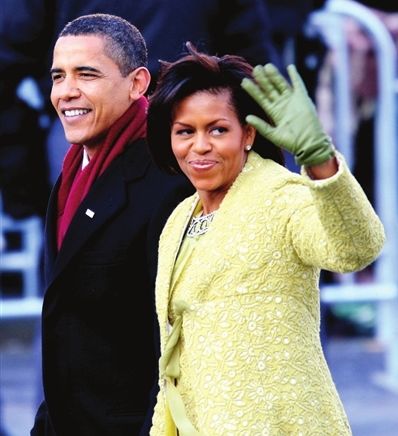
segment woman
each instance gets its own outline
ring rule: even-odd
[[[215,57],[200,53],[187,43],[190,53],[176,62],[164,65],[156,90],[151,98],[148,122],[148,140],[154,158],[164,169],[183,172],[196,188],[196,193],[182,202],[170,216],[160,238],[156,302],[161,333],[160,388],[151,431],[152,436],[181,435],[350,435],[351,431],[322,352],[319,336],[319,276],[321,268],[342,272],[362,269],[376,258],[384,242],[383,227],[359,185],[350,173],[344,161],[320,126],[314,108],[294,67],[289,67],[291,86],[271,64],[253,69],[241,59],[233,56]],[[296,155],[297,162],[303,166],[302,175],[291,173],[276,161],[280,156],[270,144],[263,144],[263,136]],[[266,114],[267,120],[253,115],[261,106]]]

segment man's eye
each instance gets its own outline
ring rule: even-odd
[[[61,79],[62,75],[60,74],[53,74],[51,77],[52,81],[54,82],[60,79]]]

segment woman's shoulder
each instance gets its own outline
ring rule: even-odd
[[[247,163],[244,170],[248,174],[248,178],[256,179],[260,182],[262,187],[265,185],[272,190],[291,185],[300,185],[304,186],[305,182],[301,174],[295,173],[278,163],[270,159],[265,159],[255,153],[250,153]]]

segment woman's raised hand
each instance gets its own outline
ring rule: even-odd
[[[245,78],[242,82],[242,87],[261,107],[267,115],[269,122],[253,115],[248,115],[245,120],[262,135],[278,146],[293,154],[297,163],[301,165],[310,166],[322,164],[334,156],[335,150],[330,137],[325,132],[321,125],[314,105],[308,94],[304,84],[294,65],[288,65],[287,70],[291,80],[291,84],[284,78],[273,64],[266,64],[265,66],[257,65],[253,71],[253,80]]]

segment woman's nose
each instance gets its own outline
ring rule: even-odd
[[[209,151],[211,148],[211,144],[207,135],[203,134],[198,134],[194,139],[194,148],[197,152],[201,153]]]

